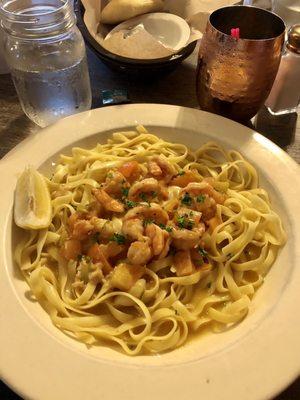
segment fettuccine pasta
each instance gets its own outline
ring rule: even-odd
[[[128,355],[169,351],[183,345],[191,333],[208,328],[214,331],[221,331],[239,322],[247,315],[253,296],[276,258],[279,248],[285,243],[286,237],[280,218],[272,209],[267,191],[259,187],[257,170],[235,150],[226,151],[216,143],[208,142],[194,152],[182,144],[171,143],[151,134],[142,126],[135,131],[114,133],[106,144],[99,144],[93,149],[73,148],[70,156],[62,155],[51,179],[45,178],[51,197],[52,217],[50,227],[43,229],[28,229],[15,250],[15,258],[34,295],[47,312],[55,326],[88,345],[115,343]]]

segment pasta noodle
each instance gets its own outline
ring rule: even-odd
[[[139,126],[136,131],[114,133],[106,144],[99,144],[93,149],[73,148],[70,156],[62,155],[51,179],[45,178],[50,192],[52,205],[52,220],[48,229],[28,230],[15,250],[15,258],[34,295],[47,312],[55,326],[88,345],[99,343],[115,343],[128,355],[168,351],[183,345],[191,332],[195,332],[207,327],[214,331],[223,330],[239,322],[247,315],[253,296],[276,258],[278,250],[285,242],[286,236],[279,216],[272,210],[268,193],[258,186],[258,176],[255,168],[236,151],[227,151],[214,142],[206,143],[195,151],[188,150],[185,145],[167,142],[151,134],[143,127]],[[118,182],[121,173],[124,179]]]

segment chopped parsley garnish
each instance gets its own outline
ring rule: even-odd
[[[124,244],[126,240],[125,236],[121,234],[115,233],[114,234],[110,240],[115,242],[120,245],[120,244]]]
[[[142,192],[140,193],[139,196],[140,197],[142,201],[149,203],[149,202],[148,198],[151,197],[153,198],[157,196],[157,192],[153,191],[152,191],[148,193]]]
[[[137,206],[137,203],[133,201],[125,199],[125,202],[124,202],[126,209],[128,209],[133,208]]]
[[[204,249],[200,247],[198,247],[198,250],[199,254],[203,257],[207,257],[208,255],[207,251]]]
[[[124,197],[128,197],[129,189],[130,188],[124,188],[123,186],[122,190],[122,194]]]
[[[201,194],[196,197],[196,201],[199,203],[203,203],[205,200],[206,196]]]
[[[177,175],[179,176],[183,176],[185,173],[186,172],[182,170],[180,171],[179,171]]]
[[[144,201],[147,201],[147,197],[146,193],[143,192],[139,194],[140,199]]]
[[[140,197],[142,201],[148,202],[146,193],[142,192],[139,194],[139,198]]]
[[[107,176],[107,178],[112,179],[113,178],[113,174],[112,173],[108,173]]]
[[[164,230],[165,230],[170,233],[171,231],[172,233],[172,227],[164,225],[165,224],[159,224],[159,227]]]
[[[143,224],[144,227],[150,224],[154,223],[154,220],[152,219],[144,219]]]
[[[202,266],[204,263],[204,261],[202,257],[199,259],[195,260],[195,262],[198,266]]]
[[[177,224],[180,229],[186,229],[190,230],[193,229],[195,222],[187,217],[187,214],[186,214],[182,216],[177,216]]]
[[[147,203],[149,207],[151,207],[150,200],[149,202],[147,193],[143,192],[142,191],[139,195],[139,196],[141,199],[143,201]],[[150,196],[154,197],[155,192],[150,192]]]
[[[180,228],[184,228],[185,221],[185,217],[181,216],[183,217],[177,217],[177,223]]]
[[[181,203],[185,205],[190,206],[192,202],[192,198],[188,193],[184,193],[186,194],[182,197],[181,202]]]

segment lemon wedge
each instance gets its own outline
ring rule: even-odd
[[[19,178],[17,182],[15,193],[14,214],[15,223],[20,227],[24,229],[40,229],[48,227],[51,222],[51,214],[52,214],[50,193],[45,180],[41,174],[32,167],[27,167]]]

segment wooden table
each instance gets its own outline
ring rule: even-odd
[[[198,108],[195,92],[195,70],[197,51],[192,54],[186,61],[173,72],[168,75],[152,81],[142,79],[138,81],[133,77],[122,76],[111,71],[101,63],[92,52],[88,50],[88,56],[93,96],[93,107],[100,106],[100,91],[104,89],[115,89],[124,88],[128,90],[131,103],[161,103],[179,105],[194,108]],[[29,121],[22,111],[12,82],[9,75],[0,75],[0,158],[27,136],[39,129],[36,125]],[[290,156],[300,163],[300,118],[297,119],[297,114],[274,118],[264,108],[253,122],[256,130],[262,133],[287,151]],[[293,400],[300,399],[300,378],[293,384],[275,400]],[[20,398],[7,388],[4,384],[0,384],[0,400],[15,400]]]

